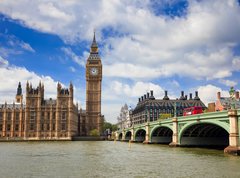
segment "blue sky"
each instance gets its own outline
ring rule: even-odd
[[[115,123],[122,106],[126,103],[133,107],[137,104],[138,97],[153,89],[156,98],[163,98],[164,90],[168,90],[170,98],[178,98],[183,89],[186,94],[193,93],[198,89],[201,99],[206,103],[216,101],[216,92],[220,91],[224,95],[228,95],[228,91],[231,85],[239,90],[240,62],[240,10],[239,1],[235,0],[218,1],[210,0],[134,0],[130,1],[126,0],[101,0],[97,1],[93,0],[83,1],[76,0],[66,1],[49,0],[43,1],[37,0],[33,1],[27,0],[1,0],[0,5],[0,102],[13,102],[18,81],[22,81],[24,88],[27,80],[37,86],[40,80],[44,82],[46,91],[45,98],[56,98],[56,83],[60,82],[66,86],[72,81],[75,88],[75,102],[78,102],[83,109],[85,108],[85,63],[89,54],[89,49],[95,29],[103,65],[102,104],[102,112],[108,121]]]

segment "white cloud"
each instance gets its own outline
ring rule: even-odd
[[[221,96],[223,96],[228,97],[229,95],[228,91],[224,90],[223,90],[220,88],[213,85],[209,85],[211,84],[204,86],[202,86],[198,87],[197,90],[199,92],[199,96],[201,100],[205,103],[206,106],[209,104],[207,103],[216,102],[217,98],[217,92],[221,92]]]
[[[70,66],[69,69],[70,71],[74,73],[75,71],[76,73],[76,69],[74,67]]]
[[[91,40],[93,28],[97,29],[98,39],[102,37],[101,31],[106,28],[110,28],[118,34],[123,34],[119,37],[105,37],[104,42],[105,46],[102,47],[103,59],[107,76],[116,77],[126,77],[134,79],[139,78],[148,78],[165,77],[177,75],[182,76],[186,76],[198,79],[214,79],[223,78],[231,76],[233,71],[240,70],[231,64],[239,63],[238,60],[239,56],[235,56],[233,52],[233,47],[240,42],[240,8],[236,0],[216,1],[190,1],[184,17],[180,17],[170,18],[163,15],[157,17],[149,6],[152,2],[147,0],[145,1],[134,0],[136,1],[118,0],[109,2],[108,0],[90,1],[56,1],[50,0],[44,3],[39,0],[29,2],[26,0],[8,2],[10,1],[1,0],[0,12],[8,15],[12,18],[21,20],[22,24],[41,31],[57,34],[67,42],[71,42],[81,40]],[[66,48],[65,52],[72,56],[73,60],[83,66],[83,63],[79,61],[79,57],[75,56],[70,49]],[[126,70],[131,71],[126,74]]]
[[[82,59],[74,53],[71,49],[72,48],[62,47],[61,49],[67,56],[71,58],[74,62],[83,67],[85,67],[85,64],[84,59]]]
[[[7,60],[6,60],[0,56],[0,68],[3,67],[9,66],[7,65],[9,64]]]
[[[237,82],[230,80],[220,79],[219,82],[229,87],[232,87],[237,85]]]
[[[68,14],[62,11],[55,6],[54,5],[54,4],[50,2],[48,3],[40,4],[38,7],[39,10],[41,15],[58,20],[64,20],[64,21],[69,23],[70,22],[74,20],[74,16]]]
[[[21,42],[20,45],[22,48],[26,50],[31,52],[35,52],[35,50],[27,43]]]
[[[33,72],[27,70],[26,68],[13,66],[9,66],[6,62],[4,67],[0,67],[0,97],[0,103],[2,103],[6,101],[11,103],[11,102],[15,101],[15,97],[17,89],[18,83],[18,82],[22,82],[23,93],[25,96],[25,90],[26,82],[28,81],[32,83],[33,87],[37,87],[40,81],[44,83],[45,93],[45,98],[56,98],[57,90],[57,82],[53,80],[50,76],[40,76]],[[0,58],[1,62],[2,58]]]

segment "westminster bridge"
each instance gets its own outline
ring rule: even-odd
[[[240,110],[233,110],[217,112],[212,112],[194,115],[178,117],[170,118],[146,123],[132,126],[132,127],[117,131],[115,136],[117,140],[122,141],[138,142],[149,143],[157,143],[168,144],[171,146],[206,146],[210,147],[215,146],[225,146],[224,152],[229,153],[240,155],[240,140],[239,136],[240,130]]]

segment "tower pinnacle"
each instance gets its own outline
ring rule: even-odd
[[[95,34],[95,30],[94,29],[94,34],[92,43],[91,47],[91,51],[89,52],[94,53],[98,53],[98,46],[96,40]]]

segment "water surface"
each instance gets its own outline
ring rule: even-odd
[[[4,177],[8,178],[15,177],[61,177],[65,178],[70,177],[79,177],[83,178],[94,177],[94,178],[101,177],[137,177],[135,178],[150,177],[207,177],[211,178],[218,177],[228,177],[235,178],[240,177],[240,157],[227,155],[221,150],[215,150],[195,148],[171,148],[166,145],[157,145],[131,144],[124,142],[115,142],[101,141],[83,142],[79,141],[73,142],[61,142],[24,142],[0,143],[0,177]]]

